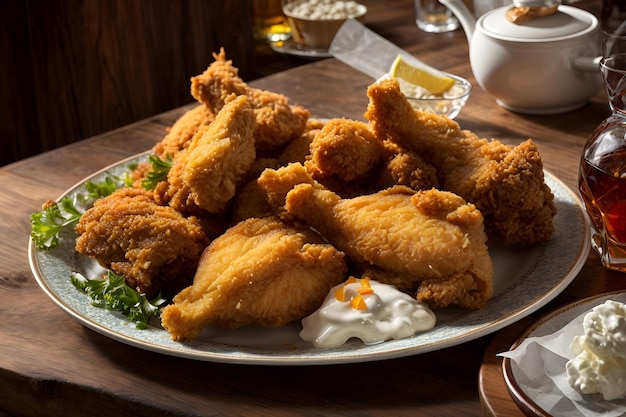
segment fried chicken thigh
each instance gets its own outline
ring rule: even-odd
[[[256,122],[254,134],[257,153],[266,156],[271,155],[292,140],[298,138],[304,131],[311,112],[298,105],[290,105],[286,96],[272,92],[250,87],[238,76],[238,69],[232,66],[232,61],[226,59],[223,48],[219,54],[214,54],[215,61],[201,74],[191,78],[191,94],[200,102],[205,104],[213,113],[217,114],[225,104],[230,94],[242,95],[246,96],[255,114]]]
[[[267,191],[274,204],[284,195],[284,212],[306,223],[319,232],[333,245],[347,254],[351,261],[365,268],[372,266],[387,272],[375,278],[394,277],[391,283],[404,290],[416,288],[424,282],[430,290],[423,289],[417,292],[421,300],[436,308],[451,304],[472,308],[482,308],[493,291],[493,270],[487,247],[482,215],[473,204],[469,204],[457,195],[432,189],[427,191],[415,192],[407,187],[397,186],[373,194],[345,199],[307,178],[300,164],[291,164],[278,170],[266,170],[259,179],[259,185]],[[447,291],[458,281],[464,283],[453,297]]]
[[[441,188],[459,195],[469,202],[474,203],[484,216],[485,227],[491,241],[509,245],[522,244],[527,245],[548,241],[554,230],[552,220],[556,212],[552,193],[544,181],[542,160],[534,142],[530,139],[515,147],[506,145],[496,140],[481,139],[471,132],[461,129],[457,123],[446,117],[424,112],[415,112],[402,93],[396,80],[389,79],[373,84],[367,89],[370,102],[365,116],[370,121],[372,128],[382,140],[388,140],[416,153],[433,165],[436,170]]]
[[[250,325],[276,327],[300,319],[314,311],[323,301],[331,288],[344,280],[347,269],[343,254],[327,243],[311,230],[297,228],[287,225],[274,216],[261,219],[251,218],[234,226],[212,242],[204,252],[192,285],[179,293],[174,299],[174,303],[164,308],[161,317],[162,324],[170,333],[174,340],[190,340],[196,338],[207,325],[214,325],[234,328]]]
[[[185,218],[171,207],[156,205],[150,192],[134,188],[122,188],[108,196],[96,201],[93,207],[85,212],[76,227],[79,236],[76,241],[76,251],[96,259],[100,265],[124,276],[127,284],[138,291],[152,296],[162,289],[177,291],[189,285],[195,272],[201,253],[209,243],[196,218]]]

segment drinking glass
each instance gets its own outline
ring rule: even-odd
[[[608,269],[626,272],[626,36],[605,33],[603,37],[603,56],[600,62],[600,69],[612,114],[594,130],[584,148],[579,171],[579,188],[585,208],[591,221],[591,245],[600,256],[603,266]]]
[[[282,7],[281,0],[254,0],[253,4],[254,10],[254,32],[256,38],[273,42],[284,41],[291,38],[291,34],[290,27],[282,11]]]
[[[459,23],[458,21],[451,11],[437,0],[414,0],[416,15],[416,23],[419,28],[426,32],[437,33],[453,31],[459,27]]]

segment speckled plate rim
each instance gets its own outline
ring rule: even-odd
[[[554,194],[558,212],[554,219],[555,233],[549,243],[526,249],[512,248],[496,248],[491,252],[494,263],[494,295],[483,310],[471,311],[450,308],[438,311],[436,327],[407,339],[389,341],[374,345],[365,345],[357,341],[350,341],[341,347],[332,349],[318,349],[298,338],[299,323],[280,329],[213,330],[212,334],[189,343],[174,342],[158,323],[153,323],[145,330],[139,330],[116,313],[93,307],[87,297],[73,287],[69,280],[70,272],[77,271],[92,277],[94,261],[76,253],[74,249],[74,235],[64,236],[59,246],[51,251],[38,251],[31,240],[28,247],[30,265],[37,282],[46,295],[65,312],[85,326],[114,340],[147,350],[196,360],[243,364],[272,365],[316,365],[363,362],[395,358],[424,353],[452,346],[478,338],[496,331],[530,314],[545,305],[565,289],[581,269],[589,252],[590,242],[586,217],[578,196],[553,175],[546,171],[546,182]],[[86,181],[100,181],[107,175],[123,175],[129,164],[146,160],[150,152],[146,152],[118,162],[85,178],[62,194],[58,199],[83,192]]]
[[[527,328],[515,341],[511,346],[510,350],[514,349],[522,343],[525,339],[535,336],[541,336],[555,332],[582,314],[610,299],[624,303],[626,302],[626,292],[622,290],[602,293],[569,303],[550,312],[541,317]],[[502,363],[502,369],[505,382],[508,391],[516,405],[529,417],[558,417],[551,414],[535,401],[532,394],[524,389],[517,381],[515,374],[518,368],[516,364],[508,358],[504,357]]]

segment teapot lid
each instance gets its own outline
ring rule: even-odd
[[[524,7],[536,8],[543,7],[550,7],[557,6],[561,4],[561,0],[513,0],[514,6],[519,8]]]
[[[522,24],[511,23],[505,16],[511,6],[506,6],[495,9],[481,16],[478,21],[476,26],[488,35],[501,40],[535,42],[577,37],[595,30],[598,26],[598,21],[596,17],[587,11],[574,7],[560,5],[556,13],[546,16],[535,18]],[[518,2],[525,4],[521,7],[539,7],[546,6],[546,0],[515,0],[517,6]]]

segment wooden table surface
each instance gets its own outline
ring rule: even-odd
[[[505,390],[499,360],[494,354],[506,349],[520,332],[539,315],[562,304],[594,294],[626,287],[626,276],[605,271],[592,253],[580,273],[562,294],[531,317],[500,332],[453,347],[415,356],[369,363],[294,367],[239,365],[195,361],[142,350],[118,342],[86,328],[58,308],[39,288],[29,268],[27,252],[31,213],[39,210],[43,200],[54,198],[86,176],[125,157],[150,149],[188,107],[175,109],[147,120],[3,167],[0,174],[0,410],[11,415],[45,416],[219,416],[339,416],[511,416],[522,415]],[[537,143],[546,168],[575,190],[580,153],[591,130],[609,114],[602,92],[581,110],[555,116],[527,116],[506,111],[477,86],[469,68],[467,42],[462,31],[440,35],[426,34],[416,28],[411,0],[388,3],[371,0],[367,25],[427,62],[469,79],[474,85],[473,95],[457,119],[461,126],[482,135],[513,143],[532,137]],[[373,80],[333,59],[312,62],[250,83],[254,86],[286,94],[292,102],[308,107],[314,116],[362,119],[367,103],[366,88]]]

